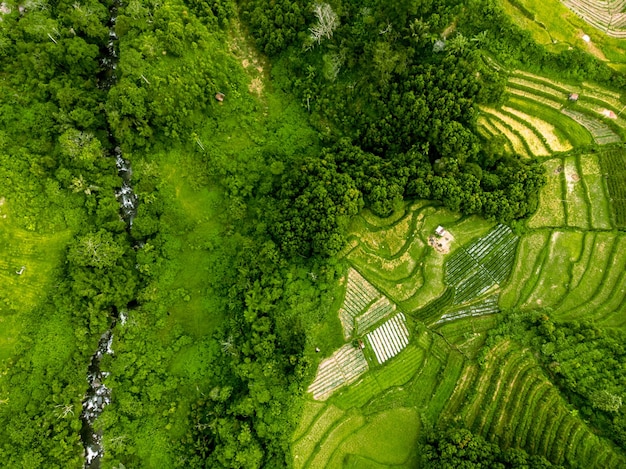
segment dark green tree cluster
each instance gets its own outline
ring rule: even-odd
[[[623,365],[626,360],[626,335],[619,329],[602,329],[587,321],[556,321],[549,317],[549,311],[520,314],[512,314],[506,317],[500,326],[491,332],[492,341],[506,335],[533,346],[537,351],[546,370],[579,412],[604,434],[626,449],[626,414],[621,402],[626,393],[626,371]]]
[[[447,430],[436,432],[429,436],[423,448],[424,452],[423,459],[427,467],[434,469],[477,469],[482,468],[487,469],[545,469],[552,468],[557,469],[563,467],[554,465],[541,456],[530,455],[520,448],[512,448],[502,449],[497,444],[486,441],[483,437],[463,428],[451,428]]]
[[[485,142],[476,131],[477,104],[502,102],[506,77],[493,68],[484,54],[485,34],[457,25],[456,18],[476,22],[458,2],[397,3],[393,7],[377,2],[354,2],[302,5],[301,11],[307,21],[283,27],[292,32],[293,44],[272,45],[268,38],[273,30],[272,23],[279,14],[273,9],[276,4],[265,0],[241,3],[244,11],[263,10],[272,20],[259,24],[250,16],[248,20],[259,46],[272,48],[276,64],[278,82],[298,95],[325,138],[327,148],[319,158],[326,164],[324,173],[296,170],[281,180],[277,195],[281,199],[275,240],[291,252],[335,254],[343,243],[343,221],[336,215],[351,214],[353,201],[360,198],[380,216],[388,215],[396,204],[406,198],[426,198],[438,200],[448,208],[507,222],[526,217],[536,209],[538,189],[544,184],[541,164],[506,153],[498,141]],[[315,201],[320,195],[320,186],[330,180],[347,195],[343,199],[327,197],[327,203],[311,202],[316,207],[325,207],[330,216],[324,218],[301,210],[301,201]],[[310,214],[322,224],[303,222]],[[294,191],[290,181],[300,181]],[[329,170],[340,174],[331,177]]]
[[[6,2],[0,25],[0,67],[3,72],[0,97],[0,175],[3,191],[17,215],[13,221],[26,230],[42,233],[70,232],[65,261],[50,274],[53,287],[42,293],[39,305],[32,311],[20,312],[24,325],[15,352],[3,369],[6,374],[0,382],[0,394],[7,397],[0,409],[0,464],[4,467],[82,467],[81,402],[87,389],[86,373],[92,355],[113,314],[135,296],[134,252],[126,235],[114,191],[122,185],[112,156],[103,107],[106,75],[100,59],[108,41],[109,4],[89,0],[84,2]]]

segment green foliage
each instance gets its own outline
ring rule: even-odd
[[[544,366],[571,401],[585,417],[592,419],[592,423],[608,437],[612,438],[624,448],[625,442],[624,411],[621,405],[626,379],[622,365],[626,357],[624,346],[625,334],[620,330],[607,330],[601,329],[588,322],[568,321],[554,321],[544,311],[522,314],[510,314],[490,335],[495,338],[505,334],[532,345],[539,353]]]
[[[529,456],[523,449],[515,448],[501,449],[497,444],[487,442],[482,436],[473,434],[469,430],[453,428],[430,435],[424,447],[424,462],[433,469],[456,467],[469,468],[480,468],[484,467],[495,468],[558,468],[563,467],[551,464],[545,458],[536,456]]]

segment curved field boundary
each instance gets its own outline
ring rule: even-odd
[[[598,295],[605,285],[605,278],[610,275],[612,270],[611,263],[618,251],[618,239],[613,233],[604,233],[600,232],[595,234],[593,246],[591,252],[584,265],[574,266],[572,272],[577,272],[578,282],[573,278],[572,284],[567,296],[555,310],[555,312],[559,317],[572,311],[581,308],[592,298]]]
[[[562,109],[561,112],[574,120],[587,129],[591,133],[595,140],[599,145],[603,145],[620,142],[621,140],[620,136],[615,133],[607,124],[596,118],[580,112],[569,109]]]
[[[566,310],[562,307],[557,311],[561,317],[568,319],[579,319],[583,317],[589,318],[591,314],[597,311],[610,297],[614,289],[619,287],[622,284],[625,272],[624,267],[626,264],[626,237],[620,236],[614,245],[615,253],[609,264],[606,273],[600,282],[593,296],[586,295],[587,301],[572,309]]]
[[[562,139],[573,147],[588,145],[594,142],[590,133],[583,127],[568,117],[560,113],[560,105],[556,109],[532,99],[532,97],[523,97],[526,95],[521,90],[517,95],[515,89],[508,88],[510,95],[507,101],[507,105],[511,107],[533,116],[538,117],[554,126],[554,131],[558,138]]]
[[[579,231],[554,231],[551,236],[550,241],[546,248],[547,254],[533,289],[524,302],[519,307],[523,309],[533,309],[539,307],[556,307],[568,293],[572,269],[574,265],[581,255],[584,243],[584,234]]]
[[[534,116],[528,114],[516,108],[507,106],[503,106],[501,111],[517,119],[522,122],[525,122],[527,127],[533,131],[542,141],[549,152],[562,152],[572,150],[572,145],[568,142],[563,142],[558,136],[555,127],[546,121]]]
[[[303,436],[296,440],[292,445],[292,453],[294,456],[294,467],[297,469],[303,468],[309,458],[314,451],[316,446],[323,436],[344,414],[342,410],[330,404],[311,425]]]
[[[497,134],[502,135],[508,142],[514,153],[527,157],[531,155],[531,154],[526,143],[516,130],[493,114],[489,113],[485,113],[485,118],[489,121],[491,125],[497,132]]]
[[[365,418],[357,414],[341,420],[332,428],[328,430],[318,442],[316,449],[303,466],[303,468],[310,468],[314,469],[327,467],[327,463],[339,446],[356,431],[365,425]]]
[[[505,108],[497,109],[481,108],[481,111],[486,113],[503,123],[516,134],[519,138],[523,140],[527,154],[537,156],[546,156],[551,154],[551,152],[542,136],[533,125],[526,121],[521,120],[515,113],[508,113]]]

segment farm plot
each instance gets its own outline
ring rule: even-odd
[[[563,171],[565,187],[565,204],[567,225],[584,229],[588,228],[590,215],[589,210],[589,205],[581,178],[580,172],[577,166],[577,160],[576,156],[570,156],[563,159]]]
[[[338,350],[330,357],[319,364],[316,376],[306,392],[313,393],[313,398],[317,400],[325,400],[335,391],[341,387],[353,382],[362,374],[366,372],[369,368],[363,352],[359,347],[355,347],[351,344],[346,344]]]
[[[602,173],[597,155],[592,154],[590,155],[580,155],[579,163],[582,175],[582,179],[589,203],[590,221],[592,229],[612,229],[610,206],[605,189],[605,179]]]
[[[562,152],[570,150],[572,147],[568,141],[560,137],[558,132],[554,125],[533,115],[530,115],[516,108],[507,106],[503,106],[501,111],[513,116],[522,122],[526,123],[527,127],[542,139],[545,143],[548,153],[557,152]],[[509,100],[509,104],[513,105],[513,102]]]
[[[356,318],[356,332],[359,336],[369,329],[378,322],[379,322],[394,312],[396,308],[395,304],[391,303],[387,297],[382,297],[374,303],[361,315]]]
[[[609,36],[620,38],[626,38],[626,14],[623,9],[626,7],[626,1],[622,0],[609,0],[605,1],[587,0],[562,0],[564,5],[570,9],[590,25],[602,31]]]
[[[546,252],[543,263],[539,270],[539,274],[530,282],[523,286],[519,285],[522,289],[522,294],[520,300],[520,307],[524,309],[531,309],[541,307],[555,307],[565,296],[569,290],[572,269],[576,261],[580,258],[584,243],[584,234],[580,231],[555,231],[551,234],[549,242],[545,248]],[[532,285],[533,289],[527,288]]]
[[[600,163],[603,175],[606,179],[608,194],[610,199],[614,222],[617,228],[622,228],[626,227],[626,186],[624,182],[626,179],[626,151],[619,149],[612,149],[601,154],[600,157]]]
[[[508,276],[513,265],[515,251],[518,239],[507,226],[499,224],[485,236],[480,238],[466,247],[455,252],[446,263],[446,283],[455,288],[454,304],[461,304],[483,294],[492,287],[502,283]]]
[[[373,351],[379,364],[381,364],[395,356],[408,345],[409,335],[404,314],[399,313],[365,336]]]
[[[504,110],[491,109],[482,107],[480,111],[487,114],[493,119],[502,123],[513,133],[522,140],[526,154],[538,156],[545,156],[550,154],[550,150],[546,146],[535,128],[531,126],[526,122],[520,121],[518,117],[513,114],[509,114]]]
[[[442,418],[453,421],[460,420],[474,431],[482,434],[485,438],[498,441],[503,446],[520,446],[533,453],[545,455],[558,464],[573,460],[590,467],[602,467],[603,458],[607,457],[619,466],[626,463],[623,456],[615,451],[609,444],[599,438],[577,417],[572,415],[568,406],[557,389],[548,379],[532,354],[507,341],[501,341],[487,353],[484,365],[479,368],[470,362],[465,365],[455,389],[442,414]],[[587,447],[591,444],[596,448],[596,452],[588,452]]]
[[[445,314],[438,320],[436,324],[468,317],[473,317],[494,314],[499,312],[498,302],[499,296],[497,293],[488,297],[483,300],[460,309],[456,309]]]
[[[485,118],[495,130],[498,134],[504,136],[508,142],[514,153],[524,156],[530,156],[531,153],[526,143],[519,134],[518,131],[499,118],[491,112],[485,112]]]
[[[516,93],[514,88],[508,87],[510,95],[505,105],[539,119],[543,122],[549,123],[545,129],[549,129],[553,132],[557,142],[566,147],[561,150],[566,151],[573,147],[587,145],[592,143],[593,139],[590,133],[584,128],[571,119],[560,112],[561,105],[557,105],[556,109],[532,99],[532,94],[524,92]],[[549,143],[551,138],[550,134],[544,131],[544,127],[542,127],[542,133]],[[553,150],[558,151],[556,146]]]
[[[612,143],[616,143],[621,141],[620,137],[606,124],[597,118],[566,108],[561,110],[563,114],[571,118],[584,127],[590,132],[594,139],[599,145],[603,145]]]
[[[563,161],[559,158],[554,158],[543,163],[546,170],[547,183],[542,189],[539,196],[539,205],[534,215],[529,219],[528,224],[529,228],[554,227],[564,226],[565,222],[565,204],[563,194]]]
[[[381,297],[382,295],[376,288],[365,279],[354,269],[350,268],[348,271],[348,277],[345,295],[343,303],[339,311],[339,316],[344,332],[344,336],[346,340],[350,338],[354,330],[354,324],[355,318],[361,314],[370,304]]]

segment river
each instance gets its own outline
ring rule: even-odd
[[[112,347],[114,331],[118,317],[123,325],[128,313],[121,311],[112,311],[108,330],[101,336],[96,351],[92,356],[87,375],[88,390],[83,400],[81,418],[82,423],[81,436],[85,450],[85,461],[84,468],[89,469],[99,469],[104,450],[102,441],[103,435],[94,429],[94,423],[111,400],[111,390],[105,386],[103,380],[110,374],[101,369],[101,361],[103,357],[114,353]],[[117,171],[122,180],[122,186],[117,189],[115,194],[120,206],[120,215],[124,220],[129,231],[137,211],[138,199],[131,184],[132,169],[128,160],[124,159],[121,149],[116,143],[113,135],[109,133],[110,144],[114,149],[110,157],[115,158]],[[98,78],[100,87],[106,91],[116,84],[116,70],[118,61],[117,46],[117,37],[115,33],[115,23],[120,2],[116,0],[110,8],[109,31],[109,40],[107,46],[101,50],[101,71]]]

